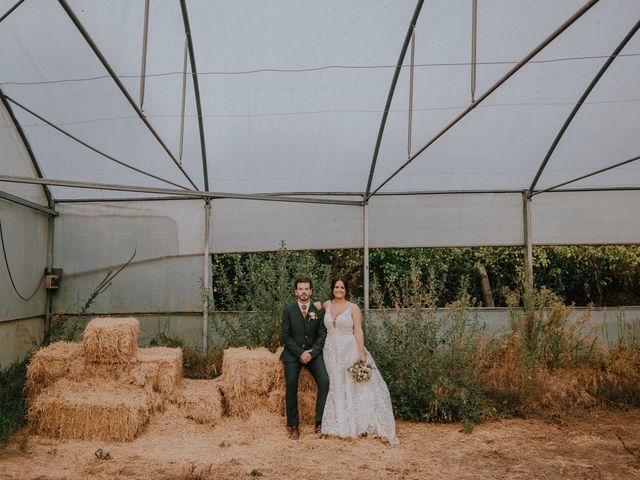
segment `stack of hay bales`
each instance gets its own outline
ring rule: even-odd
[[[187,406],[194,389],[180,393],[182,378],[182,349],[158,347],[137,349],[139,326],[136,318],[93,318],[85,329],[82,343],[58,342],[43,348],[35,353],[28,367],[26,389],[30,406],[28,412],[29,423],[35,433],[61,438],[96,439],[107,441],[132,441],[144,428],[154,411],[163,410],[166,401],[175,401],[179,396]],[[215,403],[205,408],[208,423],[221,416],[222,407]],[[198,400],[203,395],[195,393]]]
[[[138,348],[139,323],[135,318],[102,318],[93,319],[86,327],[82,343],[58,342],[37,350],[28,366],[26,390],[29,403],[28,420],[34,433],[60,438],[112,441],[131,441],[141,433],[155,412],[164,410],[167,402],[175,403],[184,416],[196,422],[212,426],[219,423],[225,410],[229,416],[246,418],[255,410],[285,415],[285,387],[283,362],[279,359],[282,348],[273,353],[266,349],[229,348],[223,352],[222,376],[215,380],[187,380],[182,377],[182,349],[164,347]],[[316,384],[310,373],[303,368],[300,375],[298,399],[300,420],[304,423],[313,423],[315,416]]]
[[[285,415],[285,387],[283,362],[279,359],[282,348],[278,349],[275,354],[264,348],[250,350],[246,348],[232,348],[224,351],[220,384],[226,405],[226,411],[230,416],[247,417],[252,411],[260,410],[281,415]],[[300,375],[298,393],[298,402],[300,422],[313,424],[315,417],[315,405],[317,389],[315,381],[307,369],[303,368]]]

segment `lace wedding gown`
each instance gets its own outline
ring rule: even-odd
[[[350,303],[344,312],[338,315],[334,322],[330,306],[325,313],[324,322],[327,329],[327,335],[323,351],[324,360],[330,381],[329,391],[325,406],[322,424],[322,433],[340,437],[354,437],[364,434],[377,436],[393,445],[399,443],[395,430],[395,422],[388,389],[379,371],[374,368],[370,381],[356,383],[347,369],[359,360],[359,351],[353,331],[352,304]],[[367,363],[375,367],[375,362],[367,350]]]

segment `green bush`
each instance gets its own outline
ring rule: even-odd
[[[26,404],[23,395],[24,386],[26,381],[26,366],[28,362],[28,358],[15,363],[8,368],[0,372],[0,442],[6,442],[14,432],[21,428],[26,423]]]
[[[490,409],[490,403],[480,378],[481,359],[484,331],[475,317],[468,313],[472,302],[468,295],[462,295],[460,300],[451,305],[451,309],[442,316],[436,315],[435,302],[435,288],[432,284],[428,289],[429,294],[422,294],[420,282],[414,274],[411,290],[412,308],[401,316],[393,319],[388,312],[383,313],[382,325],[376,326],[367,324],[365,341],[388,385],[396,416],[410,420],[433,421],[463,421],[468,429],[472,423],[480,422]],[[431,306],[426,309],[421,308],[425,303]],[[380,301],[381,294],[373,296]]]

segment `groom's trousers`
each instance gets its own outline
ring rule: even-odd
[[[329,379],[322,355],[320,355],[304,366],[300,361],[290,362],[284,362],[285,377],[286,383],[286,404],[287,426],[299,426],[298,400],[297,396],[299,376],[302,368],[307,368],[315,379],[317,387],[316,412],[315,422],[321,422],[329,388]]]

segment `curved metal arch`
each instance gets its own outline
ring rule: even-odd
[[[0,91],[0,101],[8,113],[25,148],[35,170],[38,177],[40,178],[44,178],[41,170],[28,139],[12,109],[10,103],[1,88]],[[47,199],[47,204],[51,210],[55,210],[55,206],[53,197],[49,188],[47,185],[43,184],[44,193]]]
[[[198,119],[200,142],[203,167],[204,185],[206,191],[209,191],[208,172],[206,149],[204,134],[203,118],[201,104],[198,77],[194,52],[191,32],[187,8],[185,0],[181,0],[180,2],[187,41],[192,77],[194,85],[194,93]]]
[[[371,163],[365,194],[365,200],[369,195],[381,143],[384,132],[388,115],[391,105],[397,83],[403,64],[405,55],[411,40],[415,26],[422,8],[424,0],[418,0],[402,46],[400,55],[396,65],[394,75],[390,87],[377,138]]]
[[[531,197],[534,191],[535,187],[551,156],[555,150],[558,144],[582,105],[598,82],[614,61],[622,50],[640,28],[640,19],[636,23],[614,50],[592,80],[572,110],[559,131],[546,154],[526,194]]]

